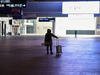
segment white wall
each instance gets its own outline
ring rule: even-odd
[[[68,23],[66,25],[67,27],[66,26],[67,30],[95,30],[96,24],[96,17],[95,19],[93,14],[69,14],[68,18],[66,22]]]
[[[66,30],[96,30],[96,18],[94,18],[93,14],[68,14],[68,17],[58,17],[56,18],[55,27],[55,34],[59,36],[65,36],[66,34]]]
[[[99,11],[100,1],[81,1],[83,2],[79,1],[75,1],[73,2],[63,2],[62,5],[62,12],[63,14],[76,13],[83,13],[88,14],[93,13],[91,14],[95,13],[99,13]]]
[[[36,34],[45,35],[45,34],[47,31],[47,29],[51,29],[52,31],[52,24],[54,23],[50,22],[39,22],[39,18],[37,18],[36,25],[37,23],[36,28]]]
[[[0,21],[5,21],[6,25],[6,32],[10,32],[11,30],[11,25],[9,24],[9,20],[14,18],[10,17],[0,17]]]
[[[55,34],[59,36],[63,36],[66,35],[66,27],[68,18],[66,17],[57,17],[55,20]]]

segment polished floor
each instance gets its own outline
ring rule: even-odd
[[[56,57],[56,39],[53,39],[53,50],[54,54],[52,55],[49,54],[48,56],[46,53],[46,49],[43,45],[42,47],[41,44],[43,41],[43,37],[35,36],[31,36],[29,37],[14,37],[0,38],[0,75],[100,75],[100,38],[96,38],[92,37],[88,38],[87,37],[83,38],[59,38],[59,44],[63,46],[62,47],[63,52],[60,57]]]

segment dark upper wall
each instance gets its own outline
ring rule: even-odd
[[[32,2],[33,1],[100,1],[100,0],[27,0]]]
[[[6,15],[11,15],[15,17],[13,18],[22,18],[20,17],[24,18],[28,18],[41,17],[45,17],[49,16],[50,17],[62,16],[66,16],[68,15],[63,15],[62,12],[62,2],[28,2],[27,0],[27,4],[26,8],[22,8],[23,11],[23,15],[22,16],[20,12],[20,16],[19,14],[17,15],[13,15],[12,12],[12,8],[0,8],[0,14],[3,15],[3,14]]]
[[[30,0],[32,1],[30,3],[29,0],[26,1],[28,2],[26,8],[23,8],[23,13],[24,13],[22,17],[25,18],[31,18],[41,16],[46,17],[47,16],[56,17],[61,16],[59,17],[65,16],[69,16],[65,14],[62,14],[62,1],[64,0],[60,1],[61,0],[53,1],[49,0],[51,1],[47,0],[48,1],[43,0],[43,1],[40,0],[40,2],[37,0],[32,0],[34,1]],[[8,16],[8,14],[12,15],[11,11],[13,10],[6,8],[8,9],[2,8],[4,9],[0,9],[0,13],[1,15],[4,14],[4,15],[7,14]],[[65,0],[68,1],[84,1],[82,0]],[[93,0],[84,0],[87,1],[95,1]],[[95,0],[97,1],[99,0]]]
[[[55,16],[53,17],[58,16],[65,16],[67,15],[63,15],[62,12],[62,2],[28,2],[27,5],[27,7],[23,9],[24,15],[22,16],[27,17],[37,16],[35,17],[42,16],[46,16],[44,17],[49,16]]]
[[[28,1],[27,6],[24,10],[26,12],[61,12],[62,7],[62,3],[60,2],[29,2]]]

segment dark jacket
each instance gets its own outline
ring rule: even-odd
[[[52,46],[52,37],[57,38],[58,38],[58,37],[51,33],[46,33],[45,36],[45,43],[48,42],[50,46],[51,44]]]

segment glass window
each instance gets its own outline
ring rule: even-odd
[[[34,33],[34,27],[29,25],[27,25],[27,33]]]

